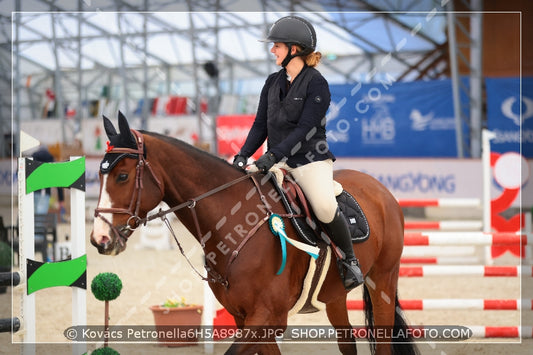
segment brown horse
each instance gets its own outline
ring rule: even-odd
[[[147,213],[164,201],[202,246],[206,257],[207,280],[217,299],[233,316],[238,327],[244,330],[256,327],[275,327],[285,331],[289,312],[300,296],[310,260],[309,254],[288,246],[285,270],[279,275],[275,274],[281,262],[280,243],[264,222],[269,212],[286,213],[270,181],[261,181],[260,186],[249,176],[223,160],[178,140],[153,133],[131,130],[124,116],[119,113],[119,134],[108,119],[104,117],[104,126],[110,140],[107,152],[100,166],[100,194],[91,241],[101,254],[116,255],[125,249],[128,238],[134,229],[147,220]],[[384,327],[382,334],[371,341],[371,349],[380,354],[413,354],[418,352],[410,337],[391,337],[391,330],[406,332],[407,326],[402,317],[397,295],[400,261],[403,245],[403,214],[396,200],[382,184],[368,175],[355,171],[344,170],[335,172],[335,179],[358,200],[368,219],[371,234],[369,240],[356,245],[355,251],[365,275],[364,297],[368,328]],[[355,336],[349,321],[346,302],[347,293],[341,280],[333,257],[317,299],[325,304],[327,316],[334,328],[338,330],[338,347],[343,354],[357,354]],[[227,353],[236,354],[280,354],[273,334],[260,342],[247,338],[234,342]],[[287,235],[297,238],[291,223],[285,223]]]

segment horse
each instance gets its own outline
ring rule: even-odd
[[[202,278],[207,281],[216,298],[234,318],[238,330],[274,327],[283,331],[287,328],[289,312],[299,298],[310,260],[310,255],[295,248],[287,247],[285,269],[279,276],[276,271],[281,262],[280,244],[264,222],[271,212],[283,214],[283,207],[270,180],[264,179],[260,173],[250,174],[234,167],[226,161],[180,140],[155,133],[130,129],[127,119],[119,111],[118,118],[119,133],[109,119],[104,116],[104,128],[109,138],[108,146],[100,167],[100,192],[90,239],[100,254],[117,255],[126,249],[128,239],[134,230],[152,217],[147,215],[163,200],[171,209],[157,213],[158,218],[172,212],[195,237],[202,247],[205,254],[207,277]],[[382,336],[369,338],[371,350],[378,354],[417,354],[418,350],[411,337],[393,337],[401,331],[407,334],[408,327],[399,304],[397,289],[403,242],[404,217],[396,199],[379,181],[364,173],[352,170],[335,170],[335,179],[342,184],[343,188],[357,198],[367,218],[371,233],[367,241],[356,245],[355,252],[365,277],[363,288],[367,329],[382,327],[395,332],[384,331]],[[338,349],[344,354],[357,354],[356,335],[350,323],[347,310],[347,293],[340,278],[335,258],[331,258],[317,299],[324,303],[328,320],[337,332]],[[271,336],[257,340],[251,338],[235,339],[226,354],[281,354],[275,338],[276,332],[270,332]],[[285,231],[288,236],[297,236],[291,223],[285,223]]]

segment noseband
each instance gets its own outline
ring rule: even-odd
[[[138,214],[140,209],[143,184],[143,180],[144,168],[147,167],[158,187],[162,198],[163,192],[161,183],[153,171],[151,166],[144,156],[144,139],[141,133],[131,128],[131,131],[135,137],[137,148],[133,148],[113,147],[105,152],[108,153],[132,154],[137,155],[138,159],[136,170],[136,174],[134,191],[128,208],[101,208],[97,207],[94,214],[95,218],[100,218],[113,229],[114,232],[120,237],[123,244],[127,241],[129,235],[124,232],[132,232],[139,226],[142,219]],[[119,229],[111,224],[101,213],[126,214],[130,216],[125,225]]]

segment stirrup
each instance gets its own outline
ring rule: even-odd
[[[344,268],[343,281],[345,289],[349,291],[356,287],[360,285],[364,282],[364,276],[360,270],[359,263],[357,259],[350,260],[342,260],[342,264]]]

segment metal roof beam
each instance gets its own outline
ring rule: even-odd
[[[151,21],[160,25],[166,28],[174,34],[180,36],[185,37],[189,40],[197,40],[201,47],[209,52],[214,53],[213,49],[206,42],[201,39],[196,35],[189,32],[185,35],[184,31],[178,28],[164,20],[150,14],[147,14]],[[221,53],[224,59],[228,61],[233,62],[246,69],[253,73],[265,75],[265,73],[250,65],[245,62],[240,61],[236,60],[233,56],[223,53]],[[116,0],[125,6],[132,8],[132,5],[128,4],[121,0]],[[193,5],[195,6],[197,5],[191,3],[190,12],[194,13]],[[222,6],[219,10],[223,11],[226,9]],[[212,29],[213,33],[215,31]]]
[[[32,41],[21,41],[17,40],[17,42],[21,44],[34,43],[41,43],[44,41],[49,42],[53,42],[54,45],[72,51],[72,48],[64,44],[65,40],[54,40],[51,38],[45,36],[37,30],[25,24],[20,25],[30,32],[40,37],[39,39]],[[96,65],[104,67],[109,67],[99,61],[95,58],[89,55],[81,53],[82,57],[92,62]],[[73,37],[67,41],[71,42],[76,39]],[[53,68],[48,70],[53,71]]]
[[[391,22],[403,29],[409,32],[412,32],[413,28],[407,24],[401,21],[397,18],[391,15],[390,9],[382,9],[377,7],[373,5],[368,1],[364,0],[356,0],[363,4],[372,12],[376,12],[377,16],[380,16],[384,18],[389,22]],[[434,46],[440,45],[434,40],[421,31],[418,31],[414,34],[418,37],[430,43]],[[413,1],[413,3],[405,9],[400,9],[397,11],[404,11],[409,12],[411,8],[417,4],[415,3],[421,3],[418,1]],[[434,9],[436,10],[436,6]],[[428,14],[430,13],[428,10]]]
[[[81,21],[88,26],[99,32],[107,38],[114,37],[113,34],[101,27],[91,22],[85,18],[81,16]],[[66,10],[55,5],[53,1],[47,0],[40,0],[48,4],[52,7],[52,11],[58,11],[62,12],[66,15],[72,17],[77,20],[80,20],[76,17],[76,13],[72,13]],[[169,64],[165,59],[158,56],[151,52],[147,52],[147,56],[160,62],[165,65]],[[142,48],[129,42],[125,43],[135,51],[142,51]],[[122,3],[128,7],[133,8],[131,9],[139,10],[139,9],[130,4],[126,4],[121,1],[117,2]]]

